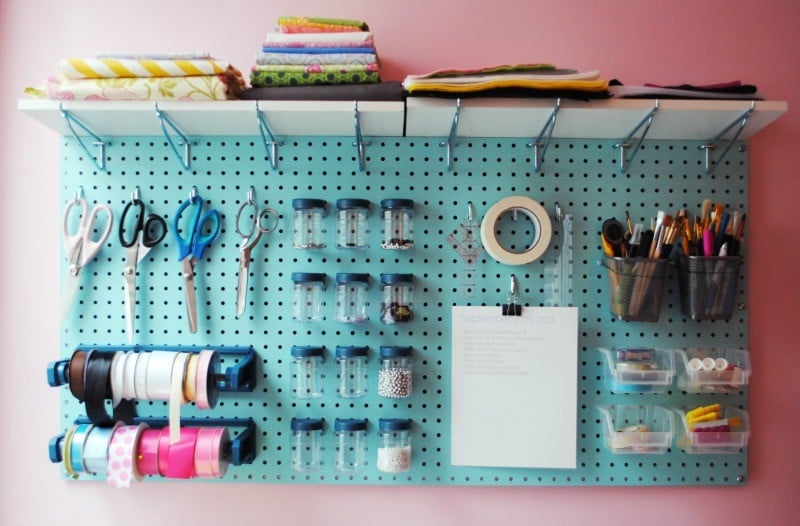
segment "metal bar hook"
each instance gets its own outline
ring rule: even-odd
[[[445,141],[440,142],[440,146],[445,147],[446,149],[446,167],[448,171],[452,171],[453,167],[453,159],[454,157],[453,152],[456,145],[457,133],[460,113],[462,105],[461,98],[457,98],[456,102],[456,106],[448,139]]]
[[[718,134],[704,145],[698,146],[698,149],[704,150],[705,154],[705,170],[707,175],[711,175],[727,154],[743,130],[749,118],[755,109],[755,101],[751,101],[750,107],[746,110],[729,124]],[[717,147],[715,144],[733,128],[738,124],[739,127],[732,139],[730,139],[727,146],[716,161],[712,161],[711,156],[711,151]]]
[[[276,139],[264,116],[259,107],[259,102],[256,100],[256,110],[259,132],[268,155],[271,166],[273,170],[277,170],[278,152],[278,147],[283,145],[283,142]]]
[[[184,169],[190,170],[190,153],[191,143],[184,134],[171,120],[167,115],[160,110],[157,103],[155,103],[155,111],[161,125],[162,131],[175,155],[181,163]],[[168,126],[174,133],[180,137],[179,145],[183,146],[183,155],[180,154],[173,138],[167,129]]]
[[[629,168],[647,135],[655,115],[659,108],[660,101],[656,99],[655,107],[648,112],[645,116],[626,137],[612,147],[620,149],[619,168],[621,173],[625,173]],[[644,129],[642,135],[633,146],[633,150],[626,160],[626,149],[631,146],[630,141],[633,137],[644,125]]]
[[[360,114],[358,108],[358,101],[354,99],[354,113],[355,141],[352,145],[357,147],[358,162],[359,170],[363,172],[365,169],[365,147],[370,145],[370,142],[364,142],[360,120]]]
[[[59,108],[60,112],[66,123],[72,135],[78,143],[81,148],[92,161],[95,166],[101,171],[105,171],[105,146],[110,143],[104,141],[83,123],[63,107],[63,103],[59,103]],[[92,145],[98,148],[98,157],[92,155],[87,146],[75,129],[75,125],[93,138]]]
[[[534,151],[533,168],[534,172],[539,172],[544,161],[544,156],[552,138],[553,133],[557,120],[557,115],[561,105],[561,98],[558,98],[555,106],[552,112],[536,139],[531,143],[525,145],[528,147],[533,147]]]

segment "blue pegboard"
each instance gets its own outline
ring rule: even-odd
[[[600,265],[599,225],[608,217],[622,218],[627,209],[635,222],[648,222],[657,210],[697,212],[704,197],[729,204],[732,210],[746,210],[747,154],[734,148],[713,176],[706,175],[698,142],[646,141],[628,173],[618,174],[613,141],[553,139],[541,172],[532,174],[528,139],[459,139],[452,173],[446,170],[443,150],[435,138],[374,138],[367,150],[366,171],[360,173],[351,137],[298,137],[287,139],[276,171],[271,169],[259,137],[201,137],[193,148],[191,170],[182,169],[163,137],[115,137],[107,151],[107,172],[98,172],[70,137],[62,139],[60,184],[64,206],[82,185],[89,201],[108,203],[118,218],[136,185],[149,208],[170,221],[193,186],[223,217],[222,232],[197,268],[199,333],[188,333],[177,249],[171,233],[140,265],[135,343],[146,345],[252,345],[260,357],[259,383],[252,394],[225,393],[216,409],[207,413],[185,406],[183,416],[253,417],[259,430],[256,462],[230,469],[223,481],[336,484],[571,485],[738,485],[746,479],[746,455],[689,455],[674,446],[664,455],[613,455],[604,448],[598,404],[641,403],[696,406],[716,401],[746,408],[746,393],[688,395],[675,388],[663,394],[613,394],[604,386],[604,363],[597,347],[665,346],[747,347],[747,310],[737,311],[729,322],[695,322],[680,315],[677,280],[671,277],[658,324],[617,321],[609,312],[605,271]],[[573,219],[572,274],[573,302],[579,309],[577,470],[550,470],[452,467],[450,463],[450,307],[455,304],[500,305],[506,301],[510,274],[516,274],[523,305],[552,305],[559,271],[559,236],[543,258],[523,267],[507,267],[484,255],[477,265],[476,296],[469,301],[460,294],[461,260],[444,239],[467,215],[467,202],[473,201],[478,221],[498,199],[513,195],[531,196],[552,213],[557,202]],[[77,344],[122,344],[125,340],[122,269],[125,254],[114,234],[85,274],[79,301],[62,333],[62,357],[68,357]],[[239,238],[232,222],[251,185],[260,205],[274,207],[281,215],[280,227],[253,250],[248,311],[241,320],[234,317]],[[413,418],[413,461],[411,471],[400,475],[381,474],[376,468],[378,418]],[[328,386],[324,397],[308,401],[290,398],[290,349],[292,345],[326,345]],[[376,396],[379,345],[411,345],[415,352],[414,394],[406,400],[388,400]],[[292,472],[289,422],[292,417],[324,417],[327,423],[326,467],[314,473]],[[364,472],[351,476],[333,470],[333,420],[337,418],[369,418],[368,465]],[[291,248],[291,199],[297,197],[314,197],[328,200],[328,247],[316,252]],[[333,275],[341,271],[370,273],[370,321],[362,326],[335,324]],[[366,398],[348,400],[335,397],[333,352],[337,345],[368,345],[370,390]],[[415,321],[405,326],[379,323],[379,273],[410,272],[415,275]],[[335,200],[346,196],[370,199],[370,248],[362,252],[335,249]],[[380,249],[380,198],[412,198],[416,204],[414,248],[403,253]],[[292,271],[324,272],[329,276],[325,322],[304,325],[291,320]],[[61,430],[83,413],[82,406],[64,388]],[[516,227],[500,225],[509,244],[526,244],[533,233]],[[139,402],[139,414],[165,416],[166,403]],[[739,303],[746,303],[746,267],[740,282]]]

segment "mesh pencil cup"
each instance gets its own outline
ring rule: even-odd
[[[293,247],[299,249],[320,249],[326,246],[324,240],[326,232],[323,220],[326,215],[326,201],[319,199],[292,199],[293,217]]]
[[[413,274],[380,274],[381,288],[381,321],[385,324],[407,323],[413,321]]]
[[[324,446],[323,442],[324,428],[324,420],[312,418],[292,418],[290,425],[292,434],[291,451],[291,461],[292,469],[299,472],[314,471],[322,468],[324,461]]]
[[[320,398],[324,392],[323,386],[325,377],[323,368],[324,360],[324,347],[316,346],[292,346],[291,351],[292,360],[291,365],[291,393],[293,398],[302,399]]]
[[[369,247],[368,240],[369,232],[367,219],[369,214],[369,201],[364,199],[340,199],[336,201],[337,213],[337,247],[341,249],[365,249]]]
[[[324,305],[323,294],[325,290],[325,274],[319,273],[310,273],[296,272],[291,275],[293,286],[293,319],[302,322],[318,322],[325,319],[322,313]]]
[[[665,283],[667,277],[669,261],[665,259],[658,259],[606,257],[605,261],[609,282],[610,310],[617,318],[626,321],[639,321],[656,322],[659,317]]]
[[[381,247],[390,250],[406,250],[412,248],[414,243],[413,238],[413,228],[414,206],[413,200],[407,199],[386,199],[381,201],[382,213],[382,236]]]
[[[366,459],[367,449],[366,445],[367,427],[368,422],[367,419],[341,419],[337,418],[334,425],[335,433],[334,467],[339,471],[346,472],[357,472],[363,470],[366,464]]]
[[[377,469],[385,473],[400,473],[408,471],[411,466],[412,455],[411,440],[411,427],[412,421],[408,419],[379,419],[377,462]]]
[[[366,395],[368,387],[368,347],[344,346],[337,346],[335,352],[335,356],[337,375],[337,384],[336,391],[338,396],[342,398],[359,398]]]
[[[337,273],[336,278],[336,321],[342,323],[362,323],[368,321],[367,310],[367,292],[369,280],[369,275],[364,273]]]
[[[378,378],[378,395],[387,398],[406,398],[412,395],[413,389],[413,360],[411,347],[391,346],[381,346],[379,351],[380,357],[380,362]]]
[[[734,308],[740,271],[744,259],[739,256],[713,257],[689,256],[681,255],[678,260],[679,268],[679,284],[682,314],[694,320],[729,320],[732,316]]]

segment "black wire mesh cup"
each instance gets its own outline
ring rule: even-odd
[[[619,257],[606,257],[605,261],[609,282],[610,311],[619,319],[626,321],[637,321],[656,322],[659,317],[663,293],[668,273],[669,263],[668,259],[625,258]]]
[[[735,304],[739,275],[743,262],[743,258],[739,256],[713,257],[689,256],[681,255],[678,260],[679,268],[679,279],[682,314],[694,320],[729,320],[732,316]]]

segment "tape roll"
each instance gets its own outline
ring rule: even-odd
[[[152,401],[154,400],[167,401],[171,399],[173,370],[174,365],[180,353],[168,351],[153,351],[149,353],[150,357],[147,367],[146,382],[146,397],[140,397]]]
[[[142,433],[137,450],[137,467],[139,471],[143,476],[150,475],[160,475],[158,460],[159,461],[158,453],[161,433],[161,429],[146,429]]]
[[[108,454],[107,483],[113,487],[122,488],[129,487],[133,479],[141,480],[142,476],[138,469],[136,454],[139,440],[143,431],[148,427],[145,423],[137,426],[122,425],[117,427],[111,437]]]
[[[118,421],[113,427],[102,427],[94,426],[89,433],[85,440],[83,448],[83,457],[84,471],[93,475],[106,472],[108,467],[108,452],[112,435],[116,429],[120,425]]]
[[[139,353],[132,351],[128,351],[125,356],[124,365],[122,399],[132,400],[136,399],[135,378],[136,367],[139,356]]]
[[[552,236],[552,226],[549,218],[544,208],[535,200],[522,196],[512,196],[500,200],[492,206],[484,217],[481,224],[481,239],[485,250],[492,258],[501,263],[511,265],[521,265],[529,263],[541,257],[548,247]],[[531,220],[536,230],[534,240],[528,248],[521,252],[511,252],[501,246],[496,236],[496,226],[502,214],[513,211],[523,214]]]
[[[73,355],[69,363],[69,387],[71,392],[79,401],[83,402],[85,394],[84,377],[85,364],[87,357],[87,351],[76,351]]]
[[[151,352],[142,352],[137,356],[135,368],[135,399],[146,400],[147,398],[147,386],[148,364],[151,356]]]
[[[171,381],[169,397],[169,406],[168,410],[170,434],[170,443],[175,445],[180,439],[180,407],[185,401],[183,394],[183,386],[189,354],[187,353],[177,353],[174,359],[171,370]]]
[[[126,353],[122,351],[115,352],[112,360],[110,376],[110,383],[112,398],[112,406],[117,407],[122,399],[124,391],[124,370],[126,358]]]
[[[93,424],[79,424],[76,428],[72,438],[69,454],[72,467],[75,472],[86,472],[84,460],[84,451],[86,440],[93,427]]]

